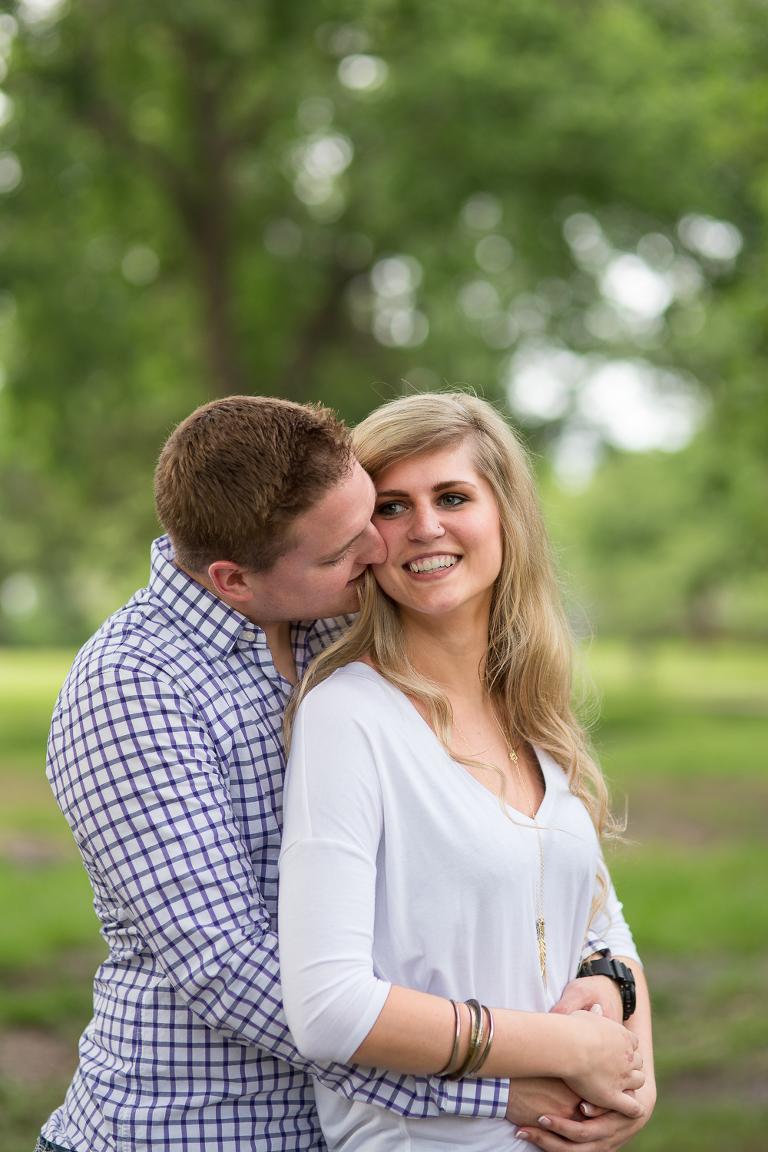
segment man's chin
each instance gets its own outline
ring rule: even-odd
[[[314,597],[312,601],[306,604],[303,619],[318,619],[331,618],[358,612],[360,607],[358,590],[362,582],[362,574],[356,578],[347,582],[336,594],[335,598],[324,602],[319,596]]]
[[[331,611],[323,614],[324,616],[331,617],[355,613],[359,611],[359,598],[356,583],[351,582],[345,588]]]

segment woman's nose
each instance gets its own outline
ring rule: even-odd
[[[430,506],[415,508],[412,516],[408,534],[410,539],[422,541],[438,538],[445,534],[445,530],[435,509]]]

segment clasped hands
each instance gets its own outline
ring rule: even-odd
[[[626,1097],[626,1110],[619,1111],[614,1108],[599,1107],[586,1100],[559,1078],[522,1078],[512,1080],[506,1119],[517,1126],[517,1138],[528,1140],[546,1152],[567,1152],[577,1146],[587,1152],[614,1152],[635,1135],[644,1122],[648,1107],[653,1108],[653,1099],[644,1102],[642,1087],[624,1090],[621,1095]],[[604,976],[595,976],[572,981],[566,987],[560,1000],[550,1011],[568,1015],[578,1011],[591,1011],[602,1015],[618,1024],[622,1023],[622,1004],[620,992],[615,982]],[[642,1082],[642,1072],[633,1071],[631,1083]],[[637,1055],[633,1066],[639,1067],[641,1060]]]

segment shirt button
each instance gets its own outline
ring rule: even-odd
[[[241,633],[242,639],[249,641],[255,640],[255,632],[246,630]]]

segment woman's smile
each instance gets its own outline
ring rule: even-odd
[[[403,567],[406,571],[415,576],[440,577],[445,575],[460,562],[461,557],[453,554],[438,553],[418,556],[405,563]]]

